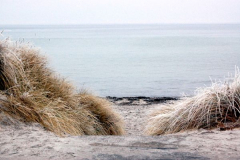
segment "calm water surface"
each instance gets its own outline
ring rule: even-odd
[[[235,65],[240,66],[240,25],[236,24],[234,25],[79,25],[57,26],[0,26],[0,30],[4,30],[3,35],[14,40],[24,39],[25,42],[29,42],[36,46],[41,48],[43,54],[47,55],[50,60],[50,66],[75,84],[79,88],[86,88],[101,96],[181,96],[183,92],[188,95],[193,95],[195,88],[200,87],[209,86],[211,82],[209,76],[213,79],[222,79],[230,73],[234,73]]]

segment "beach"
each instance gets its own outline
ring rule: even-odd
[[[204,129],[160,136],[145,136],[144,131],[145,123],[147,122],[148,114],[153,110],[161,107],[161,104],[145,105],[140,104],[136,105],[118,105],[114,104],[113,108],[123,116],[125,123],[126,134],[122,136],[72,136],[60,137],[44,129],[40,124],[34,123],[23,123],[13,119],[10,120],[1,113],[1,123],[0,130],[1,134],[0,141],[0,159],[62,159],[102,159],[106,160],[115,159],[166,159],[239,159],[240,155],[240,145],[240,130],[236,129],[224,131],[219,131],[219,129],[209,130],[204,130]]]
[[[52,0],[33,1],[27,0],[16,1],[1,0],[0,11],[0,144],[0,160],[180,160],[240,160],[240,25],[240,1],[234,0],[204,0],[200,1],[148,0],[115,1],[79,0],[64,1]]]
[[[101,47],[88,53],[83,52],[81,47],[69,56],[66,50],[58,49],[52,52],[50,47],[47,51],[54,54],[49,58],[57,57],[56,52],[60,55],[56,60],[63,59],[69,65],[59,61],[52,63],[62,67],[62,69],[48,63],[44,56],[40,56],[47,47],[40,43],[42,51],[27,45],[17,45],[13,42],[2,40],[0,49],[1,53],[2,71],[1,83],[2,93],[0,108],[0,159],[85,159],[100,159],[107,160],[118,159],[123,160],[134,159],[138,160],[147,159],[239,159],[240,142],[239,115],[240,71],[235,67],[236,74],[234,80],[227,83],[212,84],[212,87],[207,87],[202,90],[198,89],[194,92],[193,88],[207,84],[206,78],[202,73],[218,77],[229,70],[234,64],[238,64],[238,58],[233,56],[234,60],[220,68],[216,67],[215,70],[210,70],[209,61],[205,60],[196,69],[188,66],[190,60],[195,66],[195,57],[199,62],[200,49],[193,58],[184,62],[186,68],[192,68],[192,70],[181,68],[182,64],[174,64],[181,61],[181,57],[189,57],[185,49],[169,58],[170,62],[162,63],[162,57],[167,57],[169,52],[162,54],[156,50],[149,55],[134,49],[134,45],[129,48],[129,52],[115,52],[119,54],[99,52],[100,56],[94,53],[106,45],[99,44]],[[52,35],[51,39],[43,38],[50,46],[53,41],[58,46],[70,38],[57,39],[56,35]],[[120,33],[117,28],[117,33],[111,33],[115,41],[113,48],[118,45],[118,34]],[[190,43],[191,38],[184,30],[180,30],[182,38],[188,35],[185,43]],[[162,39],[160,26],[150,26],[158,27],[159,37],[159,42],[165,41],[168,36]],[[181,91],[188,91],[199,93],[194,96],[187,94],[180,95]],[[108,38],[99,36],[99,43],[112,41]],[[134,63],[125,60],[132,57],[141,57]],[[215,64],[219,64],[224,54],[217,53],[218,60]],[[58,76],[52,68],[65,76],[66,80]],[[237,47],[232,54],[237,55],[238,47],[237,43],[230,43]],[[227,28],[223,37],[227,36],[231,29]],[[37,33],[46,32],[40,26]],[[72,41],[78,40],[82,41],[81,36],[72,39]],[[29,40],[42,40],[39,36]],[[76,60],[66,61],[66,57],[70,57]],[[70,33],[76,30],[63,28]],[[149,39],[139,33],[144,41]],[[198,129],[196,128],[213,128],[212,130]],[[227,126],[228,122],[233,123],[232,127]],[[129,57],[123,57],[129,53],[133,54]],[[210,33],[217,34],[211,30],[206,30]],[[202,48],[202,43],[198,43],[198,47]],[[82,29],[78,28],[78,32],[83,33]],[[194,76],[197,72],[201,78]],[[92,88],[96,88],[96,92],[92,92]],[[141,32],[146,30],[145,26],[137,26],[145,28]],[[127,27],[130,33],[135,33]],[[23,32],[15,29],[16,33]],[[179,45],[186,47],[179,41]],[[168,65],[175,66],[169,69]],[[97,68],[103,71],[98,73]],[[135,38],[130,41],[137,42]],[[203,34],[198,34],[200,39]],[[174,37],[173,42],[179,37]],[[37,30],[33,30],[30,36]],[[112,68],[119,66],[117,70]],[[189,77],[190,72],[194,74]],[[202,68],[205,64],[207,68]],[[180,70],[175,70],[176,66]],[[238,40],[233,38],[234,42]],[[61,54],[60,50],[65,52]],[[171,32],[175,32],[174,28]],[[170,44],[167,48],[171,48]]]

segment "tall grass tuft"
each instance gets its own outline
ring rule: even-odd
[[[219,82],[213,83],[211,87],[197,89],[195,97],[185,98],[172,104],[167,104],[163,105],[160,109],[153,112],[150,118],[146,127],[146,133],[150,135],[154,135],[169,134],[188,130],[193,129],[198,129],[202,128],[206,129],[219,128],[231,128],[230,126],[234,127],[240,125],[240,74],[238,69],[236,69],[235,78],[227,79],[225,83]]]
[[[121,117],[116,113],[112,109],[107,101],[101,99],[87,93],[81,94],[75,92],[76,89],[68,82],[54,73],[48,66],[46,58],[39,55],[40,51],[34,48],[29,45],[17,43],[7,40],[0,40],[0,111],[11,116],[26,122],[38,122],[47,129],[61,136],[66,134],[75,135],[120,135],[124,133],[123,130]]]

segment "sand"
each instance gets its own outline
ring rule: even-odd
[[[232,159],[240,159],[240,129],[228,130],[229,131],[210,130],[200,130],[161,136],[146,136],[143,132],[148,113],[160,105],[115,105],[114,108],[123,116],[126,123],[126,136],[75,136],[59,137],[46,130],[38,124],[34,123],[23,123],[13,120],[12,121],[4,116],[0,116],[3,117],[0,122],[0,159],[32,159],[36,160],[41,159],[101,159],[107,160],[114,159],[134,159],[138,160],[143,159]]]

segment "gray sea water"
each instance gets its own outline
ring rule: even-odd
[[[240,24],[223,24],[213,25],[205,24],[182,25],[176,24],[174,25],[66,25],[44,26],[0,26],[0,30],[4,30],[3,35],[14,40],[24,39],[25,42],[29,42],[36,46],[41,48],[43,54],[47,55],[50,60],[50,67],[61,74],[80,88],[88,89],[94,93],[103,96],[116,96],[120,97],[125,96],[180,96],[184,93],[188,95],[193,95],[195,89],[199,87],[209,86],[211,82],[210,78],[223,80],[229,73],[234,73],[235,66],[240,66]]]

